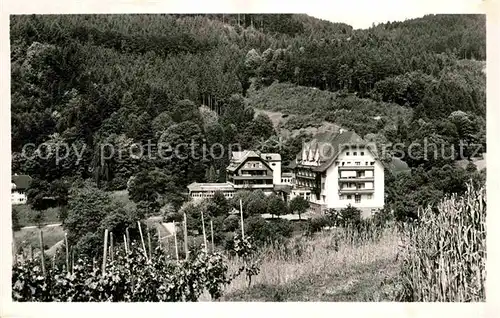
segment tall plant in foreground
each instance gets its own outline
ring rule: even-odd
[[[409,301],[485,301],[485,283],[486,275],[485,271],[486,253],[486,193],[484,187],[478,189],[469,184],[466,193],[462,196],[453,195],[439,203],[437,209],[430,206],[420,212],[419,220],[408,227],[405,238],[407,243],[400,276],[403,287],[399,296],[400,300]]]

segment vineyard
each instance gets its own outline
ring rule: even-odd
[[[68,261],[68,266],[56,266],[45,270],[45,264],[39,260],[28,259],[14,265],[12,277],[13,301],[40,301],[44,302],[57,301],[65,302],[72,301],[106,301],[119,302],[123,301],[142,302],[175,301],[197,301],[202,293],[208,292],[212,300],[218,300],[222,295],[223,288],[244,271],[249,279],[259,271],[250,260],[253,253],[251,238],[240,238],[236,237],[234,241],[234,256],[242,260],[245,265],[230,273],[224,255],[218,252],[208,252],[203,250],[189,256],[184,260],[174,259],[165,254],[159,245],[154,251],[147,251],[134,242],[129,246],[105,256],[102,266],[93,261],[78,259],[74,262]]]

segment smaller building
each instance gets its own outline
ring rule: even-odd
[[[11,179],[11,204],[16,205],[23,204],[27,204],[27,196],[26,191],[31,183],[32,179],[29,175],[20,175],[14,174]]]
[[[274,184],[280,184],[281,180],[281,158],[279,154],[261,153],[248,150],[247,151],[237,152],[232,152],[231,160],[229,165],[227,168],[227,180],[229,184],[233,185],[235,189],[240,190],[242,189],[255,190],[261,189],[267,195],[273,192]]]
[[[293,178],[294,176],[292,172],[283,172],[281,176],[281,184],[284,185],[293,185]]]
[[[233,198],[235,190],[233,185],[229,183],[199,183],[195,182],[188,185],[189,193],[189,197],[196,201],[201,200],[207,198],[212,198],[216,192],[220,192],[228,199]]]

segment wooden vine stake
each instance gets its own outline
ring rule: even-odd
[[[201,212],[202,226],[203,231],[204,245],[204,249],[206,254],[208,252],[208,248],[206,232],[205,227],[204,218],[204,214],[202,210]]]
[[[152,247],[150,233],[149,228],[147,228],[147,233],[148,245],[149,255],[149,259],[152,259]]]
[[[67,237],[67,233],[65,233],[64,241],[65,241],[66,262],[66,266],[67,272],[70,272],[69,261],[69,246]]]
[[[177,230],[176,226],[175,221],[173,222],[174,228],[174,238],[175,250],[176,260],[179,261],[178,247],[177,240]]]
[[[45,277],[45,264],[44,249],[43,236],[43,232],[41,228],[40,227],[39,238],[40,242],[41,256],[41,262],[42,272]]]
[[[125,234],[123,234],[124,244],[124,246],[126,254],[128,254],[128,252],[127,239]]]
[[[74,257],[75,255],[74,250],[75,249],[71,248],[71,270],[72,274],[74,272],[74,268],[75,264]]]
[[[114,257],[113,255],[114,251],[113,249],[114,245],[114,241],[113,232],[110,232],[110,258],[112,263],[114,261]]]
[[[102,271],[103,275],[105,274],[105,270],[107,258],[108,240],[108,229],[105,229],[104,240],[103,260],[102,267]]]
[[[210,221],[211,231],[211,236],[212,252],[214,252],[215,251],[214,240],[213,223],[213,220]]]
[[[127,226],[126,231],[126,238],[127,250],[130,251],[130,246],[131,242],[129,233],[129,229]]]
[[[185,255],[186,261],[188,258],[188,253],[189,255],[188,246],[188,242],[187,225],[187,217],[185,211],[184,213],[184,245]]]
[[[242,201],[240,198],[240,207],[241,223],[241,227],[242,239],[244,239],[244,225],[243,212],[242,205]]]
[[[159,227],[159,225],[156,227],[158,239],[158,243],[161,250],[163,250],[162,244],[161,235]]]
[[[145,244],[141,226],[140,221],[137,221],[138,227],[139,227],[139,231],[141,239],[141,241],[145,257],[147,261],[148,257]]]

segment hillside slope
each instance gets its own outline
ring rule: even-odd
[[[293,131],[320,127],[332,129],[341,127],[349,129],[353,129],[362,135],[369,133],[376,133],[386,126],[394,127],[399,119],[409,121],[412,115],[412,109],[392,103],[378,102],[370,99],[359,98],[352,94],[343,95],[327,91],[285,83],[274,83],[269,86],[258,90],[249,89],[246,101],[248,106],[267,111],[277,127],[284,130]],[[327,127],[332,125],[336,127]]]

